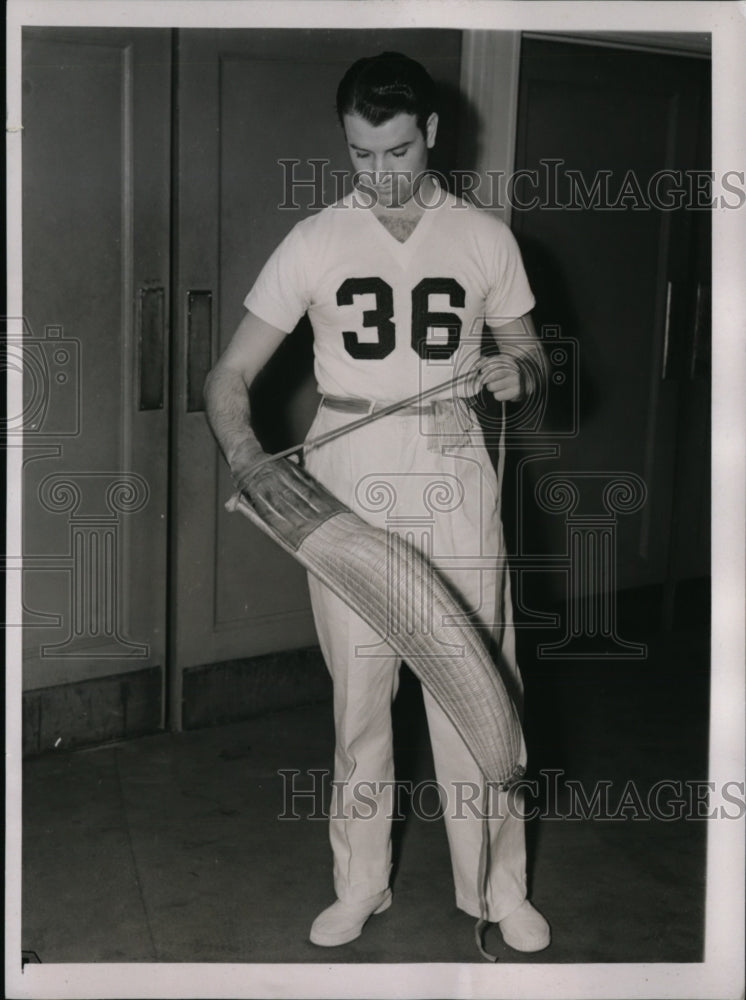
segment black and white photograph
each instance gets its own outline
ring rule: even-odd
[[[14,998],[649,998],[738,1000],[744,989],[744,583],[746,560],[746,280],[746,8],[740,3],[321,0],[10,0],[7,23],[8,296],[4,327],[6,498],[6,808],[5,995]]]

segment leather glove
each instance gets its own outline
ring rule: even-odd
[[[232,478],[238,491],[242,492],[247,488],[260,464],[269,457],[259,443],[253,431],[250,427],[246,437],[229,457],[229,465]]]

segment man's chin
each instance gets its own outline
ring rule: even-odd
[[[383,208],[390,209],[404,208],[406,204],[410,201],[412,194],[411,190],[401,191],[395,191],[390,188],[376,189],[375,195],[378,206]]]
[[[396,187],[392,184],[388,184],[376,186],[366,183],[358,183],[356,186],[366,201],[370,203],[372,207],[391,209],[402,208],[411,198],[413,193],[409,187],[405,190]]]

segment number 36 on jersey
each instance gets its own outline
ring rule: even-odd
[[[447,295],[451,308],[463,308],[465,304],[465,290],[454,278],[444,277],[423,278],[411,291],[412,308],[411,347],[422,359],[445,360],[451,357],[457,349],[460,341],[462,325],[461,318],[453,312],[430,311],[430,295]],[[337,290],[336,297],[338,306],[349,306],[354,304],[356,297],[372,294],[375,298],[375,308],[362,310],[362,327],[376,330],[376,340],[361,340],[356,331],[346,330],[342,334],[346,351],[355,359],[368,360],[379,360],[388,356],[396,347],[396,334],[393,291],[390,285],[379,277],[356,277],[346,279]],[[446,330],[446,335],[434,342],[428,339],[428,332],[434,329]]]

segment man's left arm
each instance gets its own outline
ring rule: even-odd
[[[489,327],[499,349],[499,354],[483,357],[480,362],[481,385],[489,390],[498,401],[518,401],[539,391],[546,380],[547,362],[530,314],[530,312],[498,327]]]

